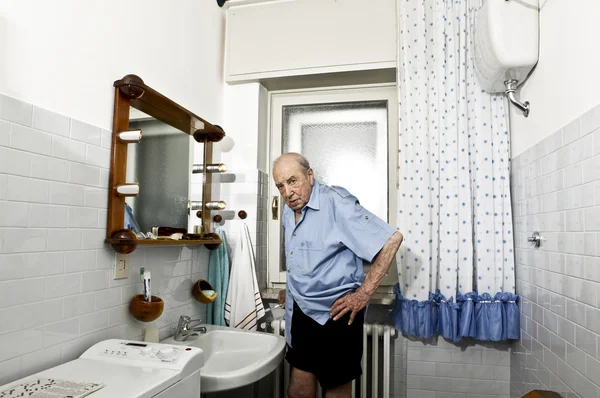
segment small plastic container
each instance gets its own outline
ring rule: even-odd
[[[130,311],[133,316],[138,320],[144,322],[151,322],[159,318],[163,311],[164,307],[164,303],[162,299],[155,296],[151,296],[152,302],[144,301],[144,296],[140,294],[133,297],[130,303]]]
[[[192,293],[195,299],[199,302],[205,304],[211,303],[217,298],[218,294],[213,288],[208,281],[200,279],[193,285]]]

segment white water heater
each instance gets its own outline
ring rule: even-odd
[[[514,97],[514,91],[526,78],[538,61],[539,39],[539,13],[538,0],[485,0],[483,5],[477,12],[474,29],[474,51],[475,73],[482,87],[486,92],[493,93],[504,92],[515,105],[523,109],[524,113],[528,113],[528,104],[520,104]]]

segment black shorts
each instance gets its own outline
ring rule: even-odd
[[[294,302],[291,331],[293,347],[288,346],[286,358],[290,365],[300,370],[312,373],[316,376],[322,388],[327,389],[345,384],[361,376],[362,372],[361,363],[363,347],[363,336],[364,310],[357,314],[351,326],[348,323],[350,312],[337,321],[330,319],[323,326],[302,312]]]

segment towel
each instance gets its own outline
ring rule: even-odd
[[[257,321],[265,315],[265,311],[259,289],[255,269],[255,259],[248,228],[245,222],[240,229],[239,241],[235,249],[232,260],[232,266],[228,292],[225,307],[225,318],[228,326],[249,330],[256,330],[257,326]]]
[[[224,313],[225,309],[225,300],[227,296],[229,281],[229,271],[230,271],[226,237],[223,229],[219,227],[214,231],[218,234],[222,241],[221,245],[216,249],[210,252],[208,275],[208,282],[218,294],[217,298],[212,303],[208,304],[207,311],[207,323],[222,326],[226,326]]]

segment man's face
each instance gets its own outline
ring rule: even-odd
[[[273,170],[273,176],[275,184],[286,203],[294,212],[300,213],[302,209],[308,202],[312,191],[312,187],[314,183],[314,174],[311,168],[307,172],[303,172],[301,165],[292,157],[282,157],[276,164]]]

